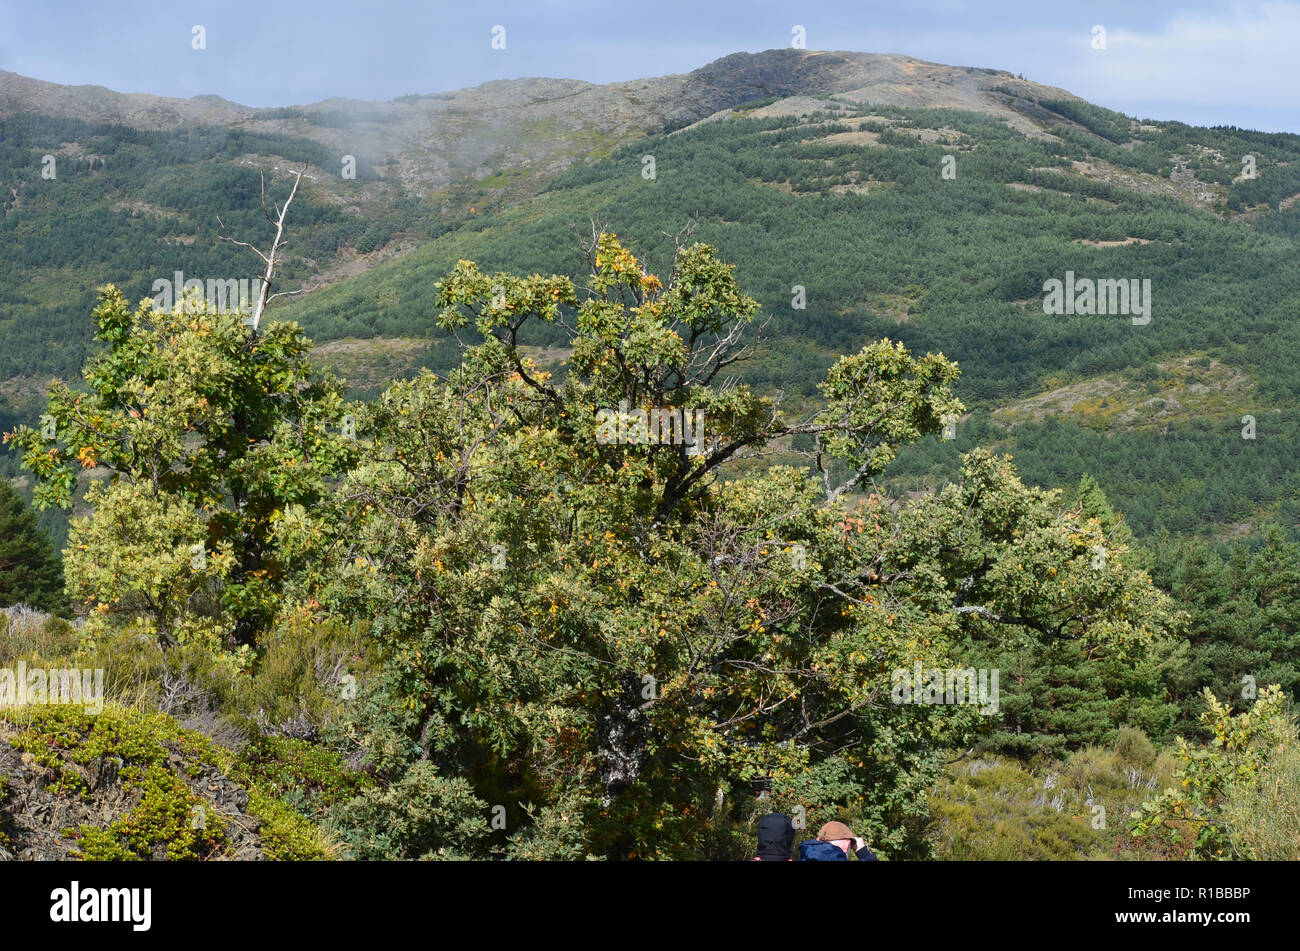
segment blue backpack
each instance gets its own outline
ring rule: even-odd
[[[838,847],[830,843],[814,839],[802,842],[799,846],[799,856],[801,861],[848,861],[846,854]]]

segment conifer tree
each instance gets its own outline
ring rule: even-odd
[[[21,604],[53,613],[67,611],[67,602],[64,594],[62,567],[47,536],[40,528],[34,513],[8,481],[0,478],[0,608]]]

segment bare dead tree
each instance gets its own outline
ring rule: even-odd
[[[285,223],[288,211],[308,166],[304,164],[303,168],[296,172],[293,187],[283,207],[272,203],[275,213],[274,218],[267,204],[264,172],[261,177],[261,207],[268,221],[276,230],[269,252],[264,252],[248,242],[235,239],[226,234],[224,225],[218,216],[218,223],[222,230],[221,239],[242,247],[250,248],[265,264],[257,301],[253,308],[251,324],[254,334],[258,332],[261,317],[267,305],[275,298],[303,293],[304,288],[297,291],[271,293],[276,268],[287,242],[285,238]]]

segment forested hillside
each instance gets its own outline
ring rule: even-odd
[[[0,859],[746,859],[758,816],[779,809],[809,828],[845,821],[884,859],[1297,858],[1300,745],[1292,699],[1300,689],[1300,376],[1294,368],[1300,137],[1133,119],[998,71],[950,68],[901,57],[772,51],[637,85],[528,80],[388,103],[249,110],[222,101],[160,102],[7,81],[36,112],[1,99],[0,421],[5,433],[0,559]],[[279,298],[259,320],[194,294],[165,306],[149,300],[155,279],[257,276],[282,211],[290,243],[274,274]],[[16,669],[98,671],[100,705],[13,703]],[[336,174],[346,130],[416,129],[435,118],[451,131],[440,152],[418,137],[362,154],[355,180]]]
[[[245,277],[253,273],[245,253],[220,236],[250,234],[262,222],[261,176],[256,162],[239,160],[249,154],[277,157],[282,166],[309,163],[319,168],[333,164],[328,150],[308,140],[210,128],[147,133],[119,126],[21,116],[6,120],[0,132],[0,177],[18,185],[5,203],[2,222],[5,350],[0,362],[3,377],[74,374],[86,356],[84,308],[95,300],[94,283],[113,277],[136,297],[151,296],[154,279],[172,280],[175,269],[201,279],[207,276]],[[369,203],[340,207],[340,186],[317,173],[318,188],[300,205],[296,252],[284,277],[295,286],[312,274],[327,268],[344,247],[365,253],[410,227],[416,200],[392,188],[380,189],[373,171],[361,165],[357,177],[374,195]],[[56,188],[41,180],[39,154],[54,143],[86,143],[53,151]]]
[[[293,246],[282,275],[286,287],[330,287],[290,303],[287,310],[318,342],[371,340],[378,355],[392,350],[376,338],[429,339],[433,350],[391,363],[391,376],[405,375],[419,362],[446,368],[455,348],[432,324],[430,272],[440,273],[461,258],[576,275],[575,235],[594,217],[621,228],[654,258],[686,223],[747,270],[768,318],[768,343],[741,372],[756,384],[806,398],[834,355],[880,335],[946,353],[965,367],[960,393],[971,409],[955,432],[958,448],[990,443],[1011,450],[1032,480],[1055,485],[1093,474],[1141,534],[1256,536],[1267,521],[1295,533],[1297,488],[1287,449],[1297,436],[1297,380],[1288,360],[1297,290],[1293,254],[1300,188],[1297,138],[1133,120],[995,71],[951,71],[935,80],[906,58],[845,59],[810,71],[815,59],[774,51],[721,62],[690,76],[725,99],[768,88],[800,95],[769,97],[609,154],[617,138],[590,143],[577,168],[518,191],[521,154],[478,167],[435,192],[420,186],[388,152],[360,159],[355,182],[339,178],[337,136],[357,122],[372,132],[384,115],[312,109],[250,112],[268,132],[186,126],[150,131],[15,113],[0,121],[0,178],[10,183],[3,222],[4,328],[0,420],[30,419],[48,375],[69,376],[89,352],[86,314],[97,286],[111,280],[134,300],[171,275],[236,277],[254,273],[238,247],[220,240],[219,216],[231,233],[249,234],[261,220],[259,172],[312,162]],[[1152,280],[1152,322],[1140,327],[1121,316],[1043,314],[1044,282],[1066,275]],[[931,442],[904,456],[892,475],[911,490],[954,475],[949,449]],[[901,69],[922,100],[979,106],[980,112],[878,105],[876,81],[898,81]],[[376,363],[365,343],[346,342],[342,362]],[[45,153],[59,162],[58,188],[38,174]],[[381,367],[366,374],[371,392],[384,375]],[[1245,415],[1254,418],[1253,439],[1242,439]],[[808,94],[819,83],[843,92]],[[28,97],[51,108],[62,99]]]
[[[1213,533],[1266,516],[1295,531],[1300,486],[1289,458],[1297,437],[1299,382],[1290,359],[1297,331],[1288,317],[1300,299],[1300,274],[1294,267],[1300,138],[1133,122],[1116,114],[1053,102],[1041,137],[1028,137],[985,115],[861,106],[827,98],[820,113],[763,119],[739,115],[650,140],[558,179],[543,197],[445,235],[405,260],[290,306],[288,312],[318,337],[428,334],[433,290],[423,275],[467,256],[489,265],[572,272],[581,265],[572,250],[574,227],[588,216],[614,223],[659,255],[684,222],[697,221],[696,235],[746,267],[769,321],[769,343],[742,373],[755,384],[808,396],[833,355],[882,335],[947,354],[964,367],[959,391],[973,411],[957,428],[957,448],[993,443],[1013,451],[1024,472],[1043,485],[1073,482],[1090,472],[1141,532]],[[1043,314],[1044,282],[1071,272],[1081,276],[1151,279],[1153,300],[1150,324],[1137,327],[1125,316]],[[900,472],[952,477],[952,451],[936,442],[900,462]],[[1043,410],[1024,401],[1063,389],[1068,395]],[[1258,178],[1236,181],[1246,154],[1256,157]],[[1258,420],[1254,441],[1241,439],[1244,414]],[[445,367],[455,349],[445,337],[434,358]],[[642,177],[644,154],[654,156],[655,179]],[[954,158],[955,178],[942,178],[945,156]],[[804,288],[806,308],[796,309],[797,286]]]

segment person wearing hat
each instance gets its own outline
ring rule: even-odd
[[[783,813],[770,813],[760,818],[757,831],[757,853],[752,861],[791,861],[791,852],[796,833],[791,819]]]
[[[821,827],[816,839],[803,842],[799,846],[800,860],[809,861],[848,861],[848,854],[851,848],[859,861],[878,861],[877,857],[868,849],[863,838],[855,836],[851,829],[844,823],[832,820]]]

